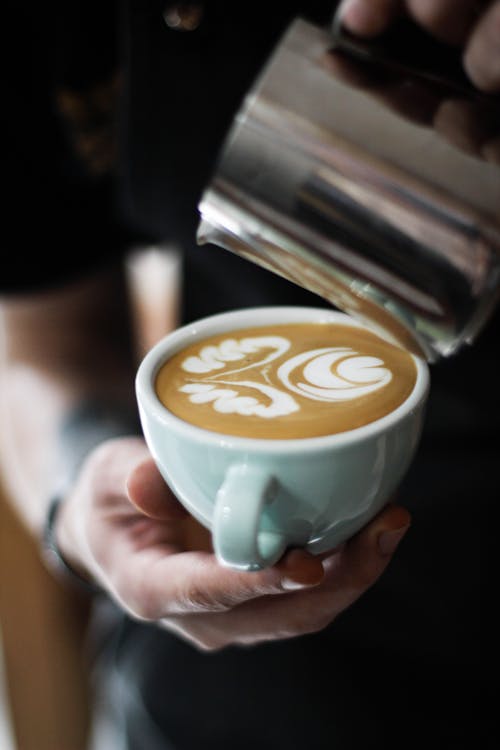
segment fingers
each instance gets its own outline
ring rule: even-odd
[[[241,572],[221,566],[214,555],[200,552],[187,552],[179,554],[156,554],[155,550],[145,550],[143,554],[135,556],[134,560],[115,568],[121,570],[120,580],[116,581],[116,590],[121,601],[135,616],[149,620],[158,620],[169,616],[226,612],[241,604],[258,598],[282,594],[299,589],[318,585],[323,580],[324,572],[321,562],[302,550],[296,550],[287,554],[278,566],[255,572]]]
[[[94,481],[98,475],[99,496],[112,498],[99,506],[90,553],[100,581],[123,608],[138,619],[161,622],[167,621],[187,638],[206,648],[217,648],[234,643],[254,643],[313,632],[322,629],[374,582],[384,569],[409,523],[408,512],[394,506],[388,508],[340,551],[324,560],[303,550],[290,550],[276,566],[253,573],[241,572],[221,566],[213,554],[201,551],[187,551],[184,543],[186,515],[174,520],[179,511],[141,440],[112,441],[99,451],[94,463]],[[122,498],[118,503],[131,507],[120,489],[125,485],[131,501],[154,516],[162,515],[163,520],[134,512],[117,512],[113,504],[115,496]]]
[[[429,125],[433,120],[442,98],[438,92],[417,80],[406,80],[402,82],[400,78],[374,69],[367,63],[353,60],[334,52],[329,52],[320,59],[323,67],[339,80],[364,91],[377,99],[390,109],[400,114],[407,119],[422,125]]]
[[[469,39],[464,56],[464,66],[469,76],[475,85],[483,91],[492,92],[500,91],[500,1],[496,0],[485,12],[475,26]]]
[[[435,115],[434,122],[434,128],[450,143],[464,151],[487,160],[495,161],[495,150],[494,145],[500,133],[500,118],[494,110],[490,111],[477,102],[464,99],[450,99],[442,103]]]
[[[475,0],[409,0],[398,2],[394,0],[347,0],[342,5],[340,11],[344,25],[354,34],[371,37],[383,32],[390,24],[404,9],[424,28],[438,38],[450,44],[464,44],[486,3]]]
[[[405,10],[421,26],[443,42],[464,47],[464,67],[472,82],[480,89],[487,92],[495,92],[500,90],[500,0],[493,2],[486,0],[407,0],[403,3],[392,0],[345,0],[340,10],[343,23],[348,30],[355,34],[370,37],[377,35],[386,29],[398,14]]]
[[[200,552],[169,554],[167,546],[146,548],[139,554],[129,555],[129,549],[124,549],[121,563],[114,566],[121,576],[115,582],[116,592],[126,608],[139,618],[154,620],[175,616],[228,612],[255,600],[302,590],[313,595],[315,586],[322,592],[321,608],[325,608],[330,619],[356,599],[380,576],[409,525],[409,513],[402,508],[391,505],[346,545],[342,552],[324,561],[311,555],[304,550],[291,550],[277,566],[256,572],[241,572],[221,566],[214,555]]]
[[[282,576],[282,586],[286,591],[291,591],[311,586],[315,586],[322,582],[324,575],[324,569],[320,558],[312,555],[301,549],[293,549],[288,552],[276,567]]]
[[[168,545],[153,546],[133,555],[125,547],[120,563],[113,566],[121,575],[112,581],[115,596],[123,607],[138,619],[160,622],[203,649],[214,650],[233,644],[250,644],[302,635],[323,629],[360,596],[376,581],[386,567],[408,527],[410,519],[408,512],[401,507],[389,506],[361,532],[336,552],[323,559],[309,554],[303,550],[290,550],[277,566],[254,573],[240,572],[220,566],[214,555],[200,552],[169,552]]]
[[[244,602],[226,611],[198,616],[175,616],[164,619],[163,624],[204,650],[216,650],[235,643],[245,645],[280,639],[295,637],[320,631],[326,627],[347,607],[363,594],[380,576],[387,566],[394,552],[407,530],[410,520],[408,512],[400,507],[390,506],[359,534],[339,550],[325,558],[323,562],[326,575],[321,585],[303,588],[284,596],[261,596]]]
[[[407,8],[411,15],[420,25],[439,39],[449,44],[458,45],[464,44],[478,18],[483,3],[473,0],[407,0]]]
[[[166,484],[153,459],[149,455],[134,467],[129,475],[126,483],[128,496],[132,504],[145,515],[156,520],[166,520],[184,518],[189,514],[176,498]]]
[[[273,627],[294,629],[292,623],[307,621],[312,631],[312,623],[318,620],[322,627],[357,598],[378,579],[387,566],[397,546],[408,529],[410,521],[409,513],[402,507],[391,505],[359,534],[347,543],[340,553],[334,553],[325,562],[303,550],[291,550],[277,566],[255,573],[240,572],[220,567],[213,556],[201,557],[184,565],[184,583],[179,587],[171,588],[171,602],[164,610],[163,616],[201,612],[232,612],[233,621],[237,622],[239,615],[243,618],[240,625],[242,632],[248,626],[255,635],[257,626],[265,632],[272,631]],[[182,581],[183,575],[173,576],[175,563],[171,562],[169,573],[173,580]],[[304,601],[307,615],[298,610],[287,627],[286,620],[293,614],[294,608],[304,609]],[[273,595],[294,592],[294,597],[277,597]],[[328,565],[334,560],[331,571]],[[163,592],[166,585],[162,582]],[[259,617],[263,621],[258,625]]]
[[[388,564],[397,547],[406,533],[410,525],[411,517],[408,511],[400,505],[389,505],[369,524],[360,532],[349,541],[345,548],[337,566],[335,577],[335,585],[339,588],[347,584],[366,589],[377,580]]]
[[[408,530],[411,520],[409,512],[400,506],[390,505],[383,511],[367,526],[347,543],[341,555],[336,555],[323,561],[326,572],[324,585],[335,604],[335,615],[347,608],[378,580],[388,565],[397,547]]]
[[[342,21],[348,30],[355,34],[370,37],[378,34],[385,30],[401,11],[404,3],[399,0],[344,0],[341,6],[340,11]]]

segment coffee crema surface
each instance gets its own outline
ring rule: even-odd
[[[175,354],[162,365],[156,378],[155,388],[158,398],[169,411],[186,422],[218,433],[263,439],[294,439],[337,434],[368,424],[392,412],[406,400],[416,384],[417,370],[411,355],[363,329],[337,323],[313,323],[275,324],[217,334],[196,342]]]

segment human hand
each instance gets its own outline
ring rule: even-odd
[[[409,525],[410,515],[400,506],[389,506],[338,551],[315,557],[303,550],[290,550],[274,567],[257,572],[239,572],[220,565],[211,550],[209,536],[196,525],[165,484],[142,440],[138,438],[121,438],[104,443],[90,455],[73,490],[62,508],[57,529],[58,540],[62,553],[74,567],[91,575],[134,619],[156,622],[205,650],[219,649],[232,644],[251,644],[296,636],[321,630],[368,589],[382,574]]]
[[[407,13],[419,24],[443,42],[463,47],[463,65],[471,81],[480,89],[486,92],[495,92],[500,90],[500,0],[489,2],[485,0],[344,0],[340,10],[342,21],[346,28],[353,33],[361,36],[372,37],[384,31],[394,19],[403,13]]]
[[[400,116],[419,125],[432,128],[450,145],[472,156],[493,164],[500,164],[500,112],[496,102],[453,94],[445,87],[418,79],[407,74],[403,78],[400,73],[374,66],[369,62],[351,58],[334,50],[326,52],[321,61],[323,67],[338,80],[363,91]]]

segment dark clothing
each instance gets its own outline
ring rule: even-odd
[[[369,747],[442,750],[447,749],[493,748],[498,728],[494,703],[493,642],[493,537],[492,510],[498,498],[497,464],[499,443],[490,406],[498,416],[498,403],[464,398],[463,377],[467,377],[467,354],[437,372],[430,399],[427,422],[420,450],[400,490],[400,499],[413,515],[412,526],[394,560],[377,584],[322,633],[254,648],[230,648],[217,654],[204,654],[153,626],[147,627],[125,620],[116,640],[110,684],[139,685],[149,720],[172,745],[151,744],[151,750],[161,747],[189,750],[229,748],[359,750]],[[131,750],[145,750],[143,723],[135,720],[141,710],[137,693],[125,691]],[[475,360],[482,348],[479,342],[469,356]]]
[[[101,657],[101,675],[128,733],[129,750],[293,749],[364,750],[369,747],[449,749],[492,747],[495,734],[489,631],[493,552],[493,509],[498,499],[498,378],[493,365],[500,320],[498,314],[471,350],[434,367],[427,421],[419,453],[401,488],[401,500],[413,513],[413,525],[381,581],[328,629],[316,635],[250,648],[231,648],[216,654],[204,654],[158,628],[133,622],[120,614]],[[205,2],[205,18],[194,32],[181,32],[168,28],[163,19],[164,2],[133,0],[128,4],[92,1],[54,4],[58,11],[52,15],[43,4],[8,2],[11,21],[3,27],[29,41],[30,56],[16,59],[16,78],[6,90],[7,174],[11,200],[4,227],[11,238],[9,276],[0,279],[7,292],[47,287],[119,257],[137,240],[175,239],[184,246],[184,321],[231,308],[265,304],[327,304],[322,300],[216,247],[195,247],[196,206],[234,112],[279,36],[298,11],[320,24],[331,18],[334,3]]]
[[[204,13],[198,29],[186,33],[168,27],[163,16],[174,4],[157,0],[55,1],[48,8],[29,0],[7,0],[2,63],[9,76],[3,98],[4,150],[4,185],[9,186],[3,227],[11,246],[9,275],[0,279],[0,289],[21,290],[64,281],[117,257],[135,240],[172,238],[193,245],[199,196],[213,169],[220,146],[244,95],[285,27],[303,5],[310,19],[323,23],[331,16],[333,4],[318,0],[277,4],[256,0],[248,5],[230,0],[210,0],[199,4]]]

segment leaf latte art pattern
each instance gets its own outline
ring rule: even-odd
[[[239,341],[232,339],[227,339],[221,342],[219,346],[204,346],[197,356],[188,357],[182,364],[182,369],[191,373],[206,373],[225,367],[226,362],[244,359],[247,354],[252,354],[264,348],[269,348],[273,351],[258,364],[262,366],[275,359],[288,350],[291,343],[285,338],[278,336],[264,336],[262,337],[245,338]],[[248,368],[244,367],[236,370],[232,370],[231,375]]]
[[[155,390],[160,402],[171,413],[185,422],[218,434],[267,439],[289,440],[337,434],[371,423],[389,414],[408,398],[416,384],[417,368],[410,354],[382,339],[374,333],[350,323],[324,320],[317,322],[291,322],[251,326],[213,333],[203,338],[188,341],[161,364],[155,376]]]
[[[272,336],[250,337],[239,340],[227,339],[216,345],[202,347],[198,355],[187,357],[182,363],[182,369],[191,376],[189,382],[179,388],[193,404],[211,404],[218,413],[254,416],[270,419],[300,411],[301,407],[293,393],[307,399],[328,403],[349,401],[371,394],[387,385],[392,380],[392,374],[380,357],[362,355],[349,347],[324,347],[301,352],[281,362],[274,374],[270,371],[270,364],[279,358],[283,359],[292,344],[285,337]],[[245,371],[251,371],[256,377],[241,379],[234,377]],[[263,352],[262,358],[252,358],[249,364],[243,363],[248,354],[254,355]],[[227,369],[228,362],[242,362],[242,367]],[[248,395],[248,390],[253,391],[252,395]]]
[[[192,403],[206,403],[213,400],[214,409],[221,413],[232,414],[238,414],[242,416],[248,416],[253,415],[265,418],[270,418],[290,414],[298,410],[299,406],[293,397],[271,386],[251,381],[241,381],[237,383],[222,381],[224,387],[203,383],[188,384],[182,387],[181,391],[192,394],[190,398]],[[257,398],[249,396],[241,396],[237,390],[228,386],[245,386],[256,390],[271,399],[269,404],[261,403]]]

